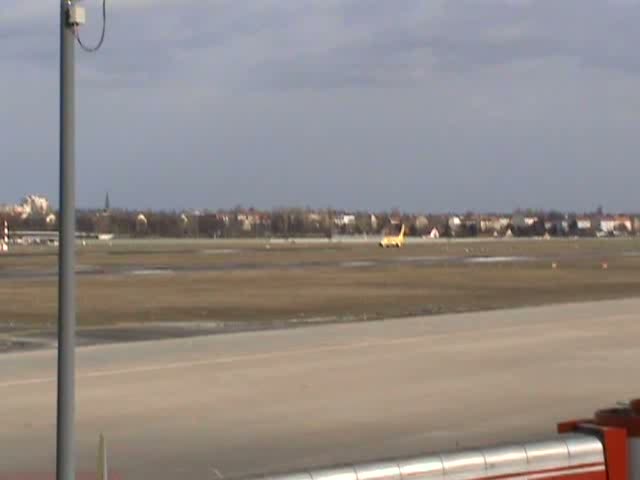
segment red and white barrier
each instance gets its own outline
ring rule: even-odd
[[[550,440],[483,449],[428,455],[406,459],[314,470],[263,478],[267,480],[584,480],[640,480],[640,400],[630,402],[629,407],[599,410],[592,419],[574,420],[558,424],[558,436]]]
[[[599,439],[591,435],[579,433],[569,433],[552,440],[546,441],[509,445],[493,448],[429,455],[401,460],[311,471],[269,478],[269,480],[553,480],[557,479],[570,480],[608,480],[603,446]]]
[[[8,223],[5,219],[5,221],[3,221],[2,239],[0,242],[0,252],[7,252],[9,249],[9,234]]]
[[[607,475],[609,480],[640,480],[640,399],[630,401],[628,406],[604,409],[597,411],[592,419],[572,421],[559,424],[558,428],[559,432],[577,431],[588,432],[600,438],[603,443],[606,454]]]

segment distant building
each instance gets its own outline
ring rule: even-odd
[[[590,218],[586,217],[580,217],[576,219],[576,222],[578,230],[590,230],[592,227],[592,222]]]
[[[34,216],[45,217],[51,210],[49,201],[45,197],[36,195],[28,195],[23,198],[19,204],[11,205],[5,205],[0,208],[0,211],[19,216],[22,220]]]
[[[487,232],[496,232],[507,226],[509,223],[509,219],[505,219],[506,221],[504,225],[501,218],[494,216],[489,217],[482,217],[480,220],[480,231],[484,233]]]
[[[378,220],[376,216],[377,215],[371,214],[370,217],[370,222],[372,230],[377,230],[378,226]]]
[[[352,214],[340,214],[334,219],[334,223],[338,226],[344,226],[355,225],[356,221],[356,216]]]
[[[613,233],[615,230],[616,223],[615,218],[611,217],[602,217],[600,220],[599,229],[604,232],[609,233]]]
[[[547,220],[544,224],[546,230],[554,234],[560,234],[569,231],[569,222],[566,220]]]
[[[315,212],[310,212],[306,214],[306,221],[312,223],[316,224],[320,224],[322,222],[323,218],[324,217],[320,214]]]
[[[537,216],[526,216],[517,212],[511,219],[510,222],[514,227],[520,228],[531,227],[539,220]]]
[[[143,234],[147,232],[148,226],[148,222],[146,217],[141,213],[136,217],[136,233],[141,234]]]
[[[632,219],[628,216],[624,215],[619,215],[614,218],[616,219],[615,220],[616,228],[620,230],[626,230],[627,232],[631,232],[633,228],[633,223]]]
[[[241,228],[244,232],[250,232],[255,224],[256,222],[256,215],[252,213],[236,213],[236,221],[240,224]]]
[[[49,201],[45,197],[34,195],[29,195],[22,200],[22,205],[27,215],[46,215],[50,210],[50,206]]]
[[[600,220],[599,226],[599,230],[609,234],[617,232],[632,232],[634,227],[634,223],[632,219],[627,216],[619,215],[615,217],[611,216],[603,217]]]
[[[463,224],[462,219],[458,216],[450,216],[448,220],[449,227],[453,230],[457,230],[457,229],[461,228],[462,224]]]

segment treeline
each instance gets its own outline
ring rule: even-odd
[[[315,236],[320,237],[344,234],[371,234],[380,233],[386,225],[373,225],[369,214],[357,214],[354,225],[336,225],[334,221],[336,215],[329,212],[314,215],[303,209],[280,209],[269,212],[206,212],[197,214],[175,211],[150,211],[115,210],[107,212],[96,210],[82,210],[77,212],[76,225],[79,232],[94,234],[112,234],[125,237],[181,237],[232,238]],[[36,215],[24,218],[14,215],[4,215],[12,230],[41,230],[50,231],[58,229],[57,216],[54,212],[54,219]]]
[[[559,212],[537,212],[527,215],[519,213],[510,216],[490,215],[481,217],[470,212],[460,217],[448,214],[434,215],[418,215],[406,214],[396,211],[372,214],[368,212],[345,213],[327,209],[322,211],[282,208],[267,212],[239,209],[222,212],[203,212],[111,210],[80,210],[77,214],[77,230],[89,234],[112,234],[123,237],[252,238],[261,237],[330,237],[338,235],[380,235],[398,231],[400,224],[404,224],[408,236],[424,236],[436,234],[440,237],[511,236],[529,237],[549,235],[554,236],[594,236],[598,231],[598,225],[595,215],[591,228],[579,228],[576,215],[566,215]],[[11,230],[57,230],[57,213],[53,212],[46,215],[34,215],[24,218],[14,215],[0,215],[9,222]],[[609,234],[628,234],[636,230],[619,223]],[[504,223],[496,224],[500,219],[505,219]],[[534,219],[526,222],[525,218]]]

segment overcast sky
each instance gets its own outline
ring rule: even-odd
[[[237,204],[268,208],[281,205],[438,211],[459,210],[509,210],[520,206],[588,210],[602,203],[606,210],[640,210],[640,50],[640,1],[626,0],[108,0],[108,27],[105,45],[96,55],[77,52],[78,198],[80,206],[99,206],[109,190],[113,206],[138,208],[231,207]],[[14,202],[27,193],[43,193],[57,203],[58,127],[58,1],[1,0],[0,5],[0,156],[0,202]],[[84,0],[90,23],[80,33],[89,44],[97,38],[100,26],[98,0]]]

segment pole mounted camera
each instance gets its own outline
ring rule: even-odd
[[[67,22],[68,26],[73,27],[77,27],[86,24],[86,11],[84,7],[69,1],[67,11]]]

